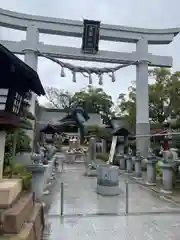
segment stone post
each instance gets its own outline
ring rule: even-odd
[[[105,153],[106,153],[106,140],[102,139],[102,152]]]
[[[147,157],[147,180],[146,184],[152,186],[156,185],[156,166],[157,160],[154,154],[151,154],[153,155]]]
[[[164,153],[162,154],[163,156],[163,162],[170,162],[168,160],[170,152],[169,153],[169,149],[168,151],[166,150],[162,152]]]
[[[73,139],[72,140],[72,148],[75,149],[77,148],[77,139],[75,138]]]
[[[69,139],[69,151],[71,151],[73,147],[73,141],[70,137]]]
[[[133,160],[132,155],[128,155],[128,157],[126,159],[126,169],[128,173],[132,173],[133,171]]]
[[[163,162],[161,166],[162,168],[162,178],[163,186],[161,190],[163,192],[168,194],[172,193],[173,187],[173,168],[175,163],[171,162],[167,163]]]
[[[5,148],[6,138],[6,132],[4,131],[0,131],[0,179],[1,181],[3,177],[3,173],[4,159]]]
[[[126,170],[126,166],[125,161],[126,163],[125,155],[121,154],[123,153],[118,153],[116,157],[117,157],[117,161],[119,162],[119,166],[120,170]]]
[[[128,152],[128,136],[124,136],[124,154],[127,154]]]
[[[141,157],[140,152],[137,152],[135,162],[135,177],[137,178],[141,178],[142,177],[141,164]]]
[[[80,148],[81,144],[80,146],[80,135],[77,135],[77,148]]]

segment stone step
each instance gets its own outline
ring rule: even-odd
[[[22,190],[22,180],[20,179],[4,179],[0,180],[0,209],[5,209],[11,206],[15,201],[21,192]]]
[[[0,235],[0,240],[40,240],[34,235],[33,224],[34,223],[25,223],[23,228],[20,232],[20,233],[14,235],[10,234],[8,236],[8,234],[1,236]]]
[[[38,203],[37,202],[34,206],[32,213],[30,217],[29,222],[33,223],[33,228],[34,232],[35,240],[40,240],[42,231],[44,226],[44,222],[43,209],[42,204]]]
[[[27,222],[32,212],[33,208],[33,200],[32,195],[33,194],[30,193],[22,195],[12,207],[6,210],[1,214],[2,232],[8,234],[16,234],[20,232],[25,222]]]

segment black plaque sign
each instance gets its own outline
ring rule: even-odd
[[[98,52],[99,41],[99,37],[100,23],[99,21],[88,20],[84,20],[83,34],[82,45],[82,51],[85,53],[94,54]]]

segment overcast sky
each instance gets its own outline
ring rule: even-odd
[[[50,0],[6,0],[4,1],[0,0],[0,7],[6,9],[25,13],[52,17],[56,17],[77,20],[82,20],[83,18],[97,20],[101,21],[102,23],[129,26],[148,28],[163,28],[180,27],[180,16],[179,12],[180,6],[180,0],[153,0],[149,1],[145,0],[90,0],[92,1],[84,0]],[[45,86],[51,86],[72,91],[76,91],[87,86],[89,80],[78,74],[77,83],[72,83],[71,73],[66,72],[66,78],[60,78],[60,68],[54,63],[48,60],[39,58],[38,72],[44,87]],[[116,83],[112,83],[108,77],[104,77],[104,83],[103,88],[107,93],[112,95],[114,101],[116,100],[118,95],[123,92],[126,93],[131,81],[135,79],[135,67],[128,67],[128,68],[121,70],[116,73]],[[180,35],[175,38],[173,43],[167,46],[157,46],[149,47],[149,52],[157,54],[173,56],[173,70],[180,70]],[[81,39],[76,39],[58,36],[42,35],[40,37],[40,41],[49,44],[68,46],[81,47]],[[135,50],[135,45],[111,42],[106,42],[100,41],[100,50],[125,51],[130,52]],[[15,40],[17,41],[25,39],[25,33],[18,31],[6,29],[0,27],[0,39],[7,40]],[[68,61],[76,65],[89,66],[97,66],[101,67],[106,66],[112,66],[108,64],[80,62],[78,61]],[[93,85],[98,87],[97,79],[94,79]],[[62,60],[67,62],[67,60]]]

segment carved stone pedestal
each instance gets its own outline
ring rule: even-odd
[[[67,152],[65,158],[65,163],[70,164],[75,162],[75,154],[70,152]]]
[[[100,165],[97,169],[97,193],[100,194],[104,196],[113,196],[118,195],[120,194],[119,183],[119,171],[118,167],[109,165]]]
[[[35,199],[40,199],[42,197],[45,185],[45,179],[47,178],[46,173],[46,171],[48,167],[48,165],[38,164],[34,164],[27,166],[27,170],[32,173],[32,193],[33,191],[35,195]]]

